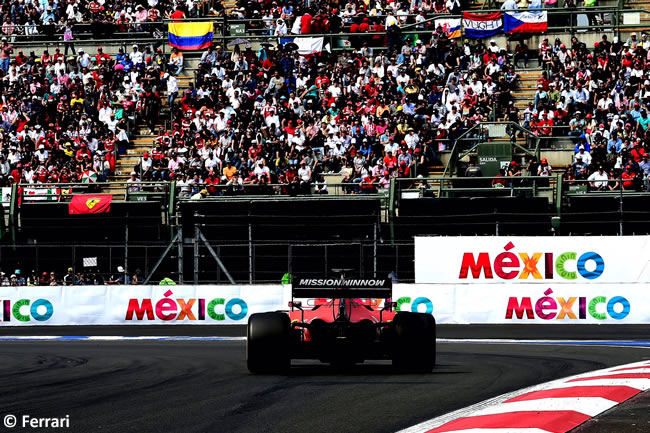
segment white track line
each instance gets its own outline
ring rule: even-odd
[[[554,389],[569,388],[577,386],[627,386],[642,391],[650,389],[650,379],[594,379],[596,380],[583,381],[579,382],[559,383],[551,384],[543,389]]]
[[[592,417],[608,409],[617,404],[617,402],[599,397],[564,397],[560,398],[550,398],[504,403],[486,408],[473,413],[472,416],[500,414],[504,413],[524,411],[540,411],[540,406],[545,411],[559,411],[568,409],[579,412]]]
[[[0,336],[0,341],[244,341],[247,337],[229,337],[207,336]]]
[[[534,391],[581,386],[600,386],[623,385],[632,387],[641,391],[650,389],[650,379],[597,379],[589,381],[574,382],[566,383],[573,379],[610,374],[615,374],[614,370],[624,368],[649,365],[647,360],[629,364],[616,366],[587,373],[572,376],[536,385],[504,394],[449,413],[423,422],[414,426],[399,431],[398,433],[424,433],[456,419],[472,416],[481,411],[485,411],[499,405],[509,405],[513,403],[502,404],[505,401]],[[506,429],[503,431],[510,431],[515,432],[515,429]],[[494,433],[495,429],[489,429],[490,433]],[[570,410],[567,404],[564,409]],[[473,429],[465,431],[475,431],[478,429]]]
[[[548,431],[540,429],[534,428],[492,428],[488,429],[480,428],[475,428],[471,429],[456,430],[452,433],[549,433]]]
[[[501,344],[505,345],[512,344],[534,344],[545,345],[568,346],[601,346],[624,347],[650,347],[650,341],[618,340],[588,340],[566,339],[555,340],[543,339],[459,339],[437,338],[436,343],[469,344]]]

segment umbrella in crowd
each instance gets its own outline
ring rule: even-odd
[[[250,42],[246,39],[240,38],[236,38],[228,43],[227,46],[230,47],[243,44],[247,44]]]
[[[97,175],[98,174],[93,171],[87,170],[83,172],[82,177],[82,183],[96,183],[97,181]]]

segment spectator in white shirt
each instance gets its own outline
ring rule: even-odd
[[[590,153],[585,151],[585,146],[581,145],[580,144],[578,153],[575,154],[574,161],[575,159],[576,161],[579,156],[585,164],[590,165],[592,160],[591,154]]]
[[[598,170],[593,173],[588,177],[588,181],[590,182],[590,186],[593,190],[602,191],[607,189],[608,181],[608,176],[601,165]]]

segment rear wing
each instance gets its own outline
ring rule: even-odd
[[[324,278],[294,278],[292,284],[292,298],[374,298],[387,299],[392,298],[392,279],[346,279]]]

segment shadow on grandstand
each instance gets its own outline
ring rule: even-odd
[[[23,203],[20,210],[21,227],[18,233],[18,240],[27,242],[52,243],[90,243],[94,242],[113,243],[124,243],[128,225],[128,242],[150,242],[159,240],[168,236],[163,227],[163,215],[160,202],[115,202],[111,203],[111,209],[109,213],[83,215],[70,215],[68,203]]]
[[[465,197],[461,198],[446,198],[401,200],[399,216],[395,218],[396,238],[407,239],[417,235],[447,235],[451,236],[464,235],[549,235],[551,228],[551,210],[547,197]]]
[[[626,235],[650,234],[650,215],[648,211],[650,207],[650,196],[644,195],[617,195],[598,196],[590,194],[588,195],[580,195],[567,197],[565,211],[562,215],[562,234],[605,235],[618,235],[622,232]]]
[[[205,236],[211,241],[247,241],[251,238],[257,242],[272,241],[290,241],[313,242],[366,240],[373,239],[375,226],[379,221],[380,209],[378,200],[357,199],[353,200],[261,200],[224,201],[218,200],[186,201],[179,203],[179,211],[182,216],[183,228],[186,233],[193,233],[195,223],[199,223]]]

